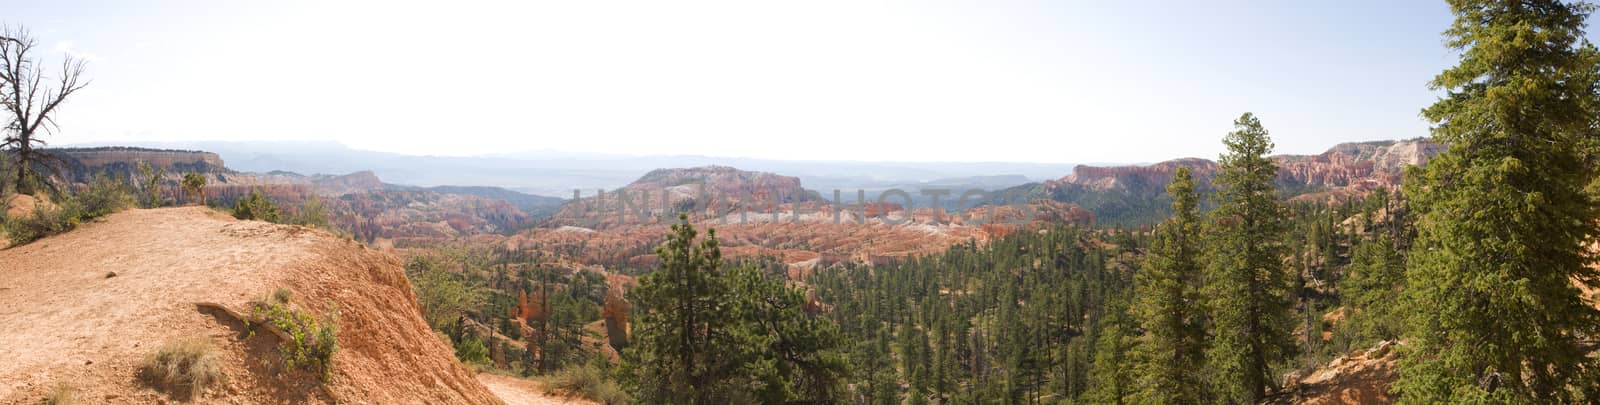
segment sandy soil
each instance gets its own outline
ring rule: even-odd
[[[535,381],[485,373],[477,375],[477,379],[508,404],[517,405],[596,404],[595,402],[576,398],[567,398],[546,394],[547,390],[539,383]]]
[[[198,400],[209,403],[498,403],[495,397],[452,357],[453,351],[427,329],[397,258],[321,231],[249,221],[237,221],[203,207],[124,211],[84,225],[72,232],[0,251],[0,349],[0,403],[37,403],[58,384],[71,388],[81,403],[149,403],[183,399],[151,388],[137,373],[139,361],[164,343],[187,338],[205,338],[221,349],[228,382]],[[247,338],[241,324],[217,310],[199,308],[196,303],[215,302],[240,312],[280,287],[292,291],[294,305],[325,317],[338,316],[341,351],[334,356],[334,375],[325,387],[314,384],[315,377],[281,370],[274,337],[263,332]]]

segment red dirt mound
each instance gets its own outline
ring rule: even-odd
[[[218,348],[227,381],[203,395],[201,402],[285,403],[497,403],[501,402],[454,359],[452,350],[427,328],[398,259],[319,230],[232,219],[204,207],[125,211],[81,226],[78,230],[0,252],[0,368],[0,403],[37,403],[58,386],[70,390],[79,401],[93,403],[148,403],[182,399],[157,390],[138,372],[142,359],[168,342],[199,338]],[[250,305],[279,289],[287,289],[295,306],[338,322],[340,350],[333,357],[333,374],[325,386],[303,372],[285,372],[278,357],[276,336],[269,333],[247,334],[243,325],[221,311],[203,308],[198,303],[215,303],[246,314]]]

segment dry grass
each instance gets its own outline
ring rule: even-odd
[[[45,399],[45,404],[50,405],[68,405],[76,403],[76,389],[70,385],[63,382],[55,385]]]
[[[223,381],[224,377],[222,361],[217,350],[209,341],[202,339],[186,339],[168,343],[146,358],[141,370],[149,378],[160,386],[174,393],[184,390],[191,397],[201,396],[206,389]]]
[[[562,369],[545,378],[547,385],[556,390],[610,405],[628,404],[629,400],[628,396],[615,381],[608,380],[603,372],[594,366],[577,365]]]

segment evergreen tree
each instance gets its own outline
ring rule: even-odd
[[[1457,20],[1444,34],[1449,47],[1460,50],[1459,64],[1440,73],[1429,85],[1448,94],[1422,113],[1434,124],[1433,137],[1450,148],[1411,175],[1405,186],[1417,212],[1418,235],[1407,265],[1407,305],[1414,309],[1408,320],[1407,344],[1397,387],[1407,403],[1527,402],[1532,403],[1592,402],[1600,399],[1573,391],[1597,387],[1594,360],[1586,357],[1581,340],[1593,338],[1600,315],[1582,299],[1574,281],[1595,286],[1600,276],[1590,266],[1595,259],[1582,245],[1597,234],[1595,204],[1581,192],[1593,172],[1585,164],[1583,146],[1593,137],[1596,52],[1583,38],[1582,27],[1593,6],[1548,0],[1517,1],[1458,0],[1449,2]]]
[[[1132,327],[1125,313],[1125,306],[1121,305],[1125,300],[1112,299],[1107,305],[1106,313],[1099,326],[1099,334],[1096,338],[1094,359],[1090,375],[1089,389],[1083,396],[1090,403],[1119,405],[1127,403],[1133,388],[1134,374],[1128,352],[1133,348]]]
[[[1289,294],[1291,284],[1283,264],[1283,210],[1275,196],[1276,164],[1267,157],[1273,147],[1266,131],[1252,114],[1246,113],[1234,122],[1236,129],[1223,139],[1229,151],[1220,158],[1221,169],[1216,179],[1218,207],[1212,212],[1212,227],[1205,289],[1214,322],[1213,341],[1206,354],[1219,400],[1233,403],[1254,403],[1260,400],[1274,381],[1269,371],[1274,364],[1290,356],[1294,349]]]
[[[844,379],[848,374],[846,355],[841,351],[842,341],[838,326],[831,320],[813,317],[805,312],[806,300],[803,292],[763,273],[755,266],[745,265],[729,270],[730,292],[735,300],[734,312],[740,325],[734,333],[748,353],[739,353],[747,359],[745,376],[755,381],[748,385],[762,403],[810,402],[818,403],[838,402],[843,397]],[[737,353],[734,348],[727,348],[729,353]]]
[[[275,204],[258,189],[253,189],[250,194],[236,201],[233,211],[233,217],[246,220],[256,220],[276,223],[281,219],[279,210]]]
[[[1344,279],[1340,280],[1338,289],[1343,296],[1350,312],[1340,327],[1353,331],[1355,343],[1366,345],[1376,340],[1398,339],[1401,331],[1403,308],[1395,298],[1402,294],[1405,283],[1404,255],[1394,234],[1386,229],[1378,229],[1379,223],[1373,221],[1369,227],[1370,238],[1361,240],[1352,251],[1349,269]],[[1389,197],[1380,189],[1368,198],[1363,218],[1371,218],[1378,209],[1376,201],[1381,202]],[[1385,210],[1385,224],[1396,220],[1395,213]]]
[[[681,215],[680,223],[674,225],[657,252],[661,264],[659,270],[640,277],[640,285],[631,292],[631,299],[642,311],[634,328],[634,344],[627,349],[627,360],[635,373],[635,397],[650,403],[701,404],[724,403],[729,396],[738,392],[727,383],[739,370],[740,344],[731,332],[733,320],[727,300],[728,286],[714,229],[696,245],[696,232]]]
[[[203,174],[197,173],[188,173],[184,174],[181,183],[184,194],[191,202],[198,201],[200,205],[206,205],[205,188],[206,182],[206,178]]]
[[[165,176],[165,168],[154,166],[147,162],[141,161],[137,165],[137,169],[140,173],[139,188],[140,186],[139,195],[140,205],[144,208],[158,208],[165,205],[169,202],[161,192],[161,186]]]
[[[643,310],[635,329],[635,344],[626,349],[625,359],[634,371],[636,397],[648,402],[682,404],[838,402],[842,399],[848,359],[840,350],[842,342],[838,326],[830,319],[816,318],[804,312],[807,303],[803,292],[766,273],[750,262],[724,271],[715,231],[710,229],[704,239],[695,244],[696,232],[682,215],[658,251],[662,268],[642,277],[632,299]]]
[[[1201,267],[1200,220],[1197,208],[1199,199],[1189,167],[1179,167],[1167,190],[1174,200],[1172,206],[1173,216],[1157,228],[1155,240],[1140,272],[1136,276],[1136,304],[1132,311],[1144,331],[1144,336],[1137,347],[1139,385],[1138,402],[1156,404],[1191,404],[1203,402],[1202,389],[1205,380],[1203,352],[1205,343],[1204,316],[1199,288]]]

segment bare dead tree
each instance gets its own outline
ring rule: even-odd
[[[33,194],[39,186],[51,187],[46,180],[61,162],[58,158],[39,149],[47,144],[39,137],[43,133],[51,133],[60,128],[53,117],[60,106],[69,96],[88,85],[88,81],[80,81],[85,65],[85,61],[68,54],[62,62],[58,78],[47,79],[43,65],[34,52],[37,42],[24,27],[0,26],[0,87],[0,107],[4,108],[8,119],[4,129],[4,138],[0,140],[0,150],[9,151],[17,192],[24,194]],[[39,176],[41,170],[46,172],[46,177]]]

